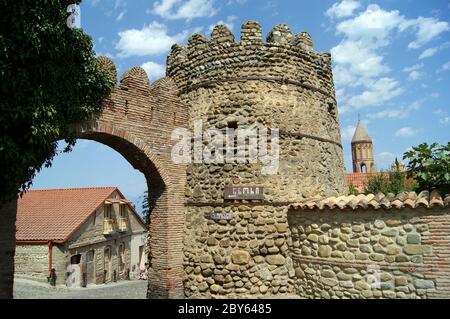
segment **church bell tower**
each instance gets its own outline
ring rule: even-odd
[[[353,137],[351,143],[352,154],[353,170],[354,173],[375,173],[376,171],[373,149],[373,144],[372,140],[369,136],[362,122],[359,120]]]

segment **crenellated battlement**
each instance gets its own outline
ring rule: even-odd
[[[107,71],[112,78],[114,83],[116,83],[116,89],[124,91],[140,91],[140,93],[158,91],[165,92],[169,92],[175,96],[178,94],[178,88],[175,82],[168,77],[164,77],[157,80],[150,84],[148,73],[141,67],[133,67],[125,71],[117,83],[117,70],[115,64],[109,57],[99,55],[98,60],[102,68]]]
[[[202,82],[233,77],[251,76],[255,77],[261,76],[286,79],[299,82],[326,92],[334,99],[334,89],[331,65],[331,57],[329,53],[322,53],[314,51],[312,37],[306,32],[301,32],[294,36],[289,26],[282,24],[275,25],[268,33],[264,42],[262,36],[262,29],[259,23],[255,21],[248,21],[242,24],[239,41],[235,40],[234,34],[224,25],[216,25],[212,31],[210,39],[200,34],[194,34],[189,37],[187,46],[177,44],[173,46],[167,60],[167,75],[174,79],[182,91]]]

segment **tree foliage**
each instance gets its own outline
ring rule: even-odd
[[[408,160],[407,170],[408,176],[414,178],[417,184],[416,188],[417,191],[426,190],[430,191],[436,189],[446,193],[450,193],[450,141],[445,145],[440,145],[436,143],[430,145],[424,143],[412,148],[412,150],[405,152],[403,158]]]
[[[359,192],[356,188],[352,183],[349,183],[348,187],[348,191],[350,195],[355,195],[355,196],[359,194]]]
[[[385,194],[390,193],[397,194],[404,191],[408,191],[412,190],[411,182],[407,180],[407,176],[404,172],[400,170],[399,160],[395,159],[395,165],[393,169],[387,172],[382,172],[369,177],[367,182],[365,186],[365,193],[370,194],[368,193],[376,194],[380,192]]]
[[[100,110],[102,98],[108,94],[112,88],[113,80],[106,71],[102,70],[93,50],[92,39],[81,30],[68,28],[66,22],[68,15],[66,9],[69,4],[81,1],[67,0],[37,0],[33,1],[19,0],[12,1],[0,0],[0,151],[1,183],[0,202],[14,198],[19,190],[24,190],[31,184],[31,180],[43,165],[49,166],[56,153],[58,139],[66,139],[68,145],[65,151],[69,151],[76,141],[70,131],[70,125],[78,121],[89,118],[93,113]]]

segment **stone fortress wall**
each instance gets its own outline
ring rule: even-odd
[[[450,210],[448,204],[450,196],[443,200],[437,195],[432,193],[430,201],[428,192],[413,193],[403,193],[397,196],[371,195],[346,198],[347,204],[341,200],[331,201],[324,205],[293,205],[289,212],[289,223],[292,235],[291,253],[295,269],[295,287],[298,295],[307,298],[450,298]]]
[[[242,25],[240,41],[236,42],[232,33],[223,25],[215,26],[210,40],[199,34],[190,36],[187,47],[175,44],[167,60],[167,75],[177,83],[182,101],[188,107],[190,129],[196,120],[203,119],[203,129],[214,127],[224,131],[228,127],[246,127],[253,125],[262,128],[280,129],[280,161],[278,173],[271,175],[261,174],[262,163],[256,163],[190,164],[187,169],[185,238],[184,243],[184,265],[186,272],[185,291],[186,297],[257,297],[295,294],[293,263],[288,250],[292,242],[287,219],[287,203],[314,197],[324,197],[345,193],[343,157],[332,74],[330,54],[314,52],[310,36],[303,32],[294,37],[287,25],[277,25],[268,33],[266,43],[262,39],[262,28],[257,22],[249,21]],[[265,199],[258,201],[224,201],[223,192],[224,186],[248,185],[264,187]],[[213,220],[209,218],[211,212],[232,214],[231,220]]]
[[[103,135],[126,137],[129,129],[142,139],[135,156],[126,156],[128,152],[123,143],[115,147],[137,168],[144,172],[157,204],[152,216],[149,239],[150,258],[149,297],[156,298],[265,298],[269,297],[344,298],[433,298],[450,297],[450,196],[440,199],[433,193],[388,195],[346,196],[343,157],[337,108],[333,83],[330,54],[314,52],[311,37],[304,32],[294,36],[286,25],[277,25],[268,33],[266,41],[262,41],[262,30],[258,22],[248,21],[242,25],[240,40],[236,42],[233,34],[224,26],[214,27],[210,40],[200,35],[190,36],[187,46],[174,45],[167,61],[167,77],[149,87],[146,72],[139,67],[127,71],[111,98],[106,100],[102,117],[94,123],[100,129],[87,131],[101,134],[95,138],[109,145]],[[203,129],[257,126],[264,128],[280,129],[280,162],[277,174],[265,175],[261,173],[262,163],[196,163],[185,166],[170,162],[170,151],[175,142],[170,139],[172,130],[185,124],[186,118],[191,131],[196,120],[203,120]],[[257,200],[224,200],[224,186],[258,186],[264,188],[265,198]],[[379,270],[379,286],[367,286],[368,265]],[[211,218],[211,213],[221,213],[222,219]],[[113,128],[118,123],[124,125],[118,130]]]

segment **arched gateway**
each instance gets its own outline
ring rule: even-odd
[[[116,150],[136,169],[142,172],[146,177],[151,205],[153,207],[149,232],[149,260],[150,264],[148,298],[174,298],[183,297],[183,264],[184,194],[186,170],[185,165],[175,164],[171,161],[171,151],[174,141],[170,141],[173,128],[186,126],[187,113],[179,99],[176,85],[168,78],[163,78],[150,85],[147,73],[141,68],[135,67],[125,72],[109,97],[103,101],[102,112],[96,115],[90,120],[75,124],[73,128],[75,137],[97,141]],[[116,77],[116,70],[112,61],[105,57],[100,57],[101,64],[110,71],[112,76]]]

